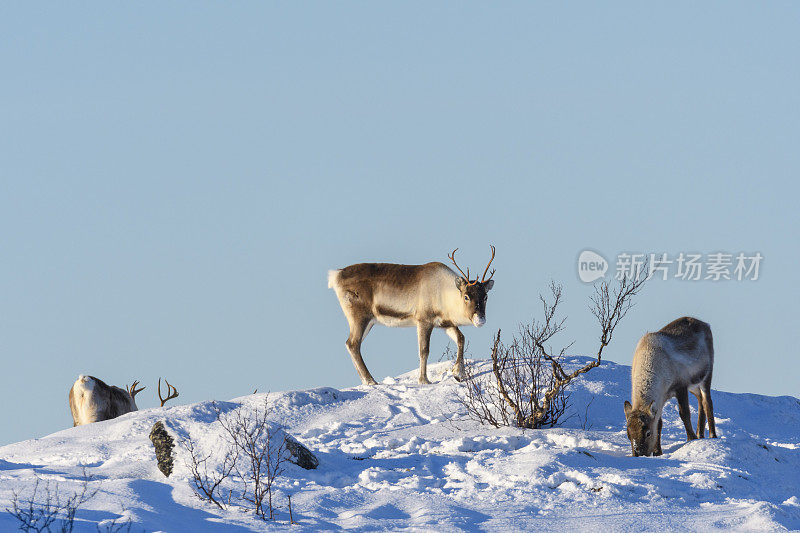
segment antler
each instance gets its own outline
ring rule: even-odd
[[[457,247],[452,253],[448,255],[450,259],[465,279],[470,286],[477,284],[480,280],[477,279],[471,282],[470,281],[469,272],[468,268],[466,275],[463,270],[458,266],[455,260],[455,253],[458,249]],[[486,280],[486,275],[489,270],[489,268],[493,261],[495,256],[495,248],[492,244],[490,247],[492,254],[491,258],[481,279],[480,283],[484,283],[487,281],[491,280],[495,272],[494,268],[491,272],[490,277]]]
[[[136,394],[137,394],[146,388],[147,387],[142,387],[136,390],[136,386],[140,383],[138,380],[135,380],[130,386],[126,387],[126,389],[131,397],[134,398]]]
[[[178,393],[177,389],[173,386],[165,379],[165,382],[168,388],[167,392],[168,394],[167,398],[162,397],[161,388],[161,378],[159,378],[158,385],[158,395],[161,402],[162,408],[166,402],[171,399],[178,397]]]
[[[492,254],[491,258],[482,277],[481,282],[482,283],[491,280],[495,272],[495,270],[493,269],[488,280],[485,279],[486,273],[488,272],[490,264],[492,263],[495,256],[495,247],[491,244],[490,247]]]
[[[468,285],[472,285],[476,284],[478,280],[476,278],[475,282],[470,283],[469,271],[468,267],[466,275],[463,270],[458,266],[455,260],[455,253],[459,248],[455,248],[452,253],[448,255],[450,259],[459,271],[464,279],[467,281]]]
[[[463,270],[458,266],[455,260],[455,254],[458,249],[459,248],[455,248],[448,256],[453,263],[465,279],[469,282],[470,278],[469,277],[469,269],[467,269],[467,273],[465,274]]]

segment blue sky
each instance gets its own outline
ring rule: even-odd
[[[139,407],[153,407],[158,375],[178,385],[183,403],[268,390],[355,385],[359,382],[344,346],[348,326],[326,281],[326,270],[361,261],[416,263],[441,260],[455,247],[473,271],[486,265],[489,242],[497,246],[496,274],[484,329],[465,329],[472,357],[484,357],[497,327],[509,332],[539,312],[537,296],[553,278],[564,283],[568,341],[575,339],[575,353],[594,353],[598,332],[586,307],[592,288],[579,282],[574,264],[581,249],[598,250],[611,260],[620,252],[760,252],[764,257],[758,282],[652,281],[606,352],[615,361],[629,364],[637,338],[681,315],[694,315],[711,323],[716,343],[715,389],[800,396],[798,353],[798,191],[800,120],[800,5],[789,3],[673,3],[668,6],[526,3],[173,3],[165,4],[6,4],[0,7],[0,254],[0,360],[5,376],[0,401],[5,405],[0,443],[38,436],[71,426],[66,394],[78,374],[87,372],[119,386],[138,378],[148,387],[138,398]],[[364,344],[365,361],[377,379],[417,367],[414,330],[375,328]],[[431,360],[437,360],[448,338],[435,332]]]

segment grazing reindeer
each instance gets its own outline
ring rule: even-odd
[[[645,334],[640,340],[635,351],[632,368],[632,404],[626,400],[624,406],[628,436],[631,442],[633,456],[661,455],[662,410],[666,401],[672,397],[677,399],[680,416],[685,426],[688,441],[703,437],[707,418],[710,436],[716,438],[712,399],[710,394],[714,354],[712,334],[708,324],[695,318],[683,317],[670,323],[657,332]],[[697,434],[692,430],[688,395],[690,391],[697,397],[699,408]]]
[[[139,382],[135,380],[132,385],[126,389],[108,385],[100,379],[86,375],[80,375],[71,388],[69,394],[69,404],[75,426],[112,419],[126,413],[138,410],[135,401],[135,395],[146,387],[136,388]]]
[[[490,245],[492,256],[481,279],[470,280],[469,271],[465,274],[455,261],[455,250],[448,256],[462,275],[457,275],[447,266],[436,261],[422,265],[408,265],[377,263],[363,263],[328,272],[328,287],[334,289],[350,327],[350,333],[346,345],[363,385],[377,384],[362,359],[361,343],[376,322],[391,327],[417,327],[420,363],[419,382],[428,385],[427,363],[431,333],[434,327],[444,328],[449,337],[457,343],[457,360],[452,372],[458,378],[463,377],[463,358],[464,336],[457,326],[473,324],[477,327],[484,325],[487,296],[493,285],[494,270],[486,277],[495,254],[495,247]]]

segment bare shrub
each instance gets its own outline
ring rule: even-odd
[[[223,483],[229,479],[235,467],[238,456],[236,448],[228,445],[221,453],[223,458],[217,463],[219,467],[214,467],[215,460],[209,466],[209,460],[217,459],[217,454],[212,453],[202,454],[188,437],[180,441],[189,453],[189,459],[186,466],[190,469],[194,493],[203,501],[207,501],[214,504],[220,509],[224,509],[230,502],[232,492],[228,491],[228,500],[224,501]]]
[[[478,375],[473,365],[465,365],[465,387],[460,400],[471,418],[495,427],[508,426],[528,427],[521,424],[520,420],[524,420],[524,413],[531,413],[541,408],[541,402],[544,392],[554,386],[556,379],[550,370],[550,366],[541,353],[532,342],[523,325],[519,336],[515,336],[509,345],[504,345],[500,339],[500,331],[496,336],[491,356],[492,364],[492,374]],[[548,405],[548,409],[538,421],[536,427],[552,427],[557,424],[569,406],[569,396],[563,387]],[[521,406],[518,413],[505,399],[506,395],[513,400],[513,405]]]
[[[240,407],[227,414],[218,416],[218,420],[227,434],[234,447],[238,451],[239,461],[235,461],[235,469],[244,486],[240,497],[252,506],[256,515],[263,519],[274,520],[273,485],[278,476],[283,472],[282,464],[285,458],[286,443],[283,432],[271,425],[268,419],[270,413],[269,402],[265,399],[263,408],[245,411]],[[265,498],[267,499],[267,508],[263,507]]]
[[[623,278],[613,291],[605,281],[595,285],[595,292],[591,299],[590,310],[600,325],[599,347],[594,359],[583,366],[568,373],[562,366],[563,358],[573,343],[556,350],[546,346],[565,328],[565,319],[557,316],[558,307],[562,300],[562,287],[554,282],[550,284],[551,300],[541,296],[543,319],[520,326],[519,333],[508,345],[501,342],[501,331],[497,332],[491,353],[492,375],[477,375],[471,364],[466,371],[465,388],[460,400],[470,417],[482,423],[497,427],[506,426],[534,429],[558,425],[569,406],[568,385],[577,377],[600,365],[604,348],[611,342],[614,330],[633,305],[633,298],[641,288],[647,277],[641,274],[635,278]]]
[[[73,531],[76,514],[80,507],[96,495],[97,490],[89,487],[92,476],[88,475],[84,469],[79,490],[64,498],[60,492],[60,487],[58,483],[51,484],[49,480],[44,481],[36,474],[33,489],[29,495],[24,497],[16,490],[12,491],[11,508],[5,510],[18,521],[18,529],[25,532],[48,533],[52,532],[69,533]]]
[[[290,524],[293,525],[298,523],[294,521],[293,517],[291,501],[291,494],[287,494],[288,502],[288,508],[290,520]]]
[[[578,415],[581,425],[581,429],[585,430],[589,430],[594,426],[589,420],[589,411],[592,404],[594,400],[594,396],[585,404],[584,414],[582,417]]]
[[[225,414],[215,405],[217,421],[224,431],[225,447],[207,455],[199,452],[190,439],[184,439],[182,443],[190,454],[187,465],[191,471],[195,494],[202,500],[210,502],[222,509],[231,504],[251,510],[262,520],[274,520],[276,507],[273,502],[275,480],[283,473],[283,463],[286,457],[286,442],[283,430],[269,422],[270,408],[266,398],[263,407],[250,410],[239,407]],[[227,486],[227,499],[224,493]]]

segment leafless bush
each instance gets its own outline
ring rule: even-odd
[[[246,411],[240,407],[225,415],[217,416],[219,421],[237,452],[240,460],[234,462],[236,471],[243,484],[241,498],[251,504],[256,515],[263,519],[274,519],[273,485],[278,476],[283,472],[282,464],[285,457],[286,443],[282,432],[273,427],[268,420],[270,410],[268,402],[265,398],[264,407]],[[265,498],[267,499],[267,508],[263,507]]]
[[[184,439],[183,444],[189,452],[188,466],[190,470],[196,495],[202,500],[211,502],[221,509],[233,504],[252,510],[262,520],[274,520],[276,507],[273,502],[275,480],[282,474],[286,448],[284,432],[269,422],[270,408],[266,398],[263,407],[249,410],[239,407],[225,414],[215,405],[217,421],[224,430],[225,446],[216,452],[206,455],[200,453],[190,439]],[[224,492],[228,486],[226,499]],[[220,466],[214,467],[214,462]]]
[[[581,429],[585,430],[589,430],[594,426],[589,420],[589,411],[592,404],[594,400],[594,396],[585,404],[584,414],[582,417],[578,415],[579,420],[581,424]]]
[[[633,298],[641,288],[646,279],[646,274],[633,278],[623,278],[613,291],[606,281],[596,285],[590,308],[600,327],[599,347],[595,359],[569,373],[564,370],[562,361],[571,343],[556,351],[546,346],[565,328],[565,319],[558,318],[557,309],[562,300],[562,287],[553,282],[550,286],[551,301],[541,296],[543,319],[521,326],[518,334],[507,346],[501,342],[501,331],[497,332],[491,353],[492,375],[477,375],[470,364],[466,370],[465,386],[461,402],[471,418],[496,427],[509,426],[532,429],[556,426],[569,405],[568,385],[577,377],[600,365],[603,350],[611,341],[614,330],[633,305]]]
[[[500,339],[499,330],[492,350],[492,374],[478,375],[473,365],[465,365],[465,387],[460,400],[471,418],[495,427],[506,426],[527,427],[520,424],[518,414],[505,399],[504,395],[508,395],[524,412],[533,412],[541,408],[541,402],[544,392],[554,386],[556,380],[550,369],[550,365],[533,343],[524,326],[520,330],[520,335],[515,337],[509,345],[504,345]],[[536,427],[552,427],[557,424],[569,405],[569,394],[562,388],[549,404],[548,409],[538,421]]]
[[[190,455],[187,465],[191,473],[191,477],[195,494],[202,500],[212,503],[220,509],[224,509],[229,503],[233,492],[229,491],[227,501],[224,500],[223,483],[229,479],[235,467],[238,456],[237,449],[229,444],[221,453],[222,458],[218,468],[213,467],[214,461],[209,466],[209,460],[216,459],[218,454],[212,453],[202,454],[197,448],[190,438],[185,438],[181,442]]]
[[[37,474],[32,492],[27,497],[23,497],[17,490],[12,491],[11,508],[5,511],[18,520],[18,529],[25,532],[48,533],[52,532],[69,533],[73,531],[76,513],[82,505],[94,497],[98,490],[91,490],[89,486],[92,476],[86,474],[84,469],[79,490],[64,498],[60,493],[60,487],[58,483],[51,484],[49,480],[43,481]]]

